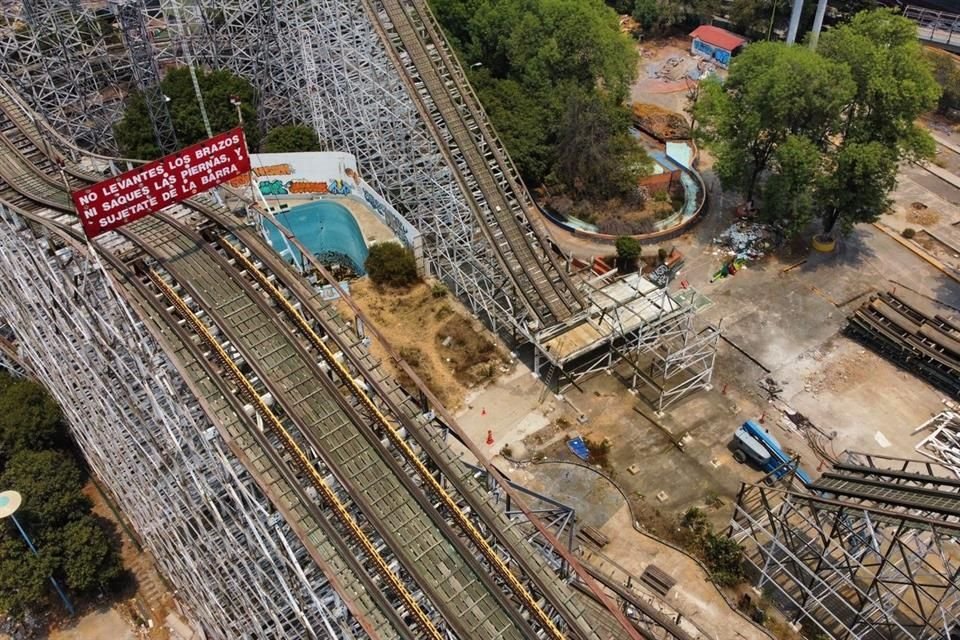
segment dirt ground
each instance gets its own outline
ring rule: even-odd
[[[661,538],[675,538],[677,516],[692,505],[705,509],[714,527],[720,531],[729,520],[741,481],[758,482],[762,472],[733,461],[730,443],[733,431],[746,418],[760,419],[785,448],[800,454],[802,467],[816,478],[825,468],[813,445],[832,456],[847,450],[911,458],[922,435],[911,432],[944,407],[942,393],[842,334],[848,315],[875,292],[891,290],[920,304],[936,305],[945,316],[960,317],[960,284],[950,275],[951,260],[960,260],[960,134],[949,139],[956,150],[940,153],[942,164],[957,171],[956,183],[923,167],[903,166],[893,198],[895,210],[877,225],[861,225],[830,254],[812,252],[807,238],[754,261],[732,277],[710,281],[726,257],[713,240],[732,223],[736,198],[720,193],[707,156],[701,166],[711,193],[709,215],[690,233],[671,242],[687,257],[678,279],[686,280],[707,299],[697,319],[721,328],[712,390],[697,392],[659,417],[639,398],[629,395],[616,375],[598,375],[560,397],[542,393],[540,381],[520,371],[475,394],[457,420],[478,441],[489,429],[496,442],[488,448],[494,458],[507,444],[515,461],[497,460],[510,476],[574,506],[581,521],[623,541],[615,560],[640,570],[649,563],[666,563],[666,547],[634,534],[615,507],[621,490],[639,527]],[[620,487],[604,486],[605,480],[564,468],[577,461],[565,443],[574,434],[612,443],[603,472]],[[685,588],[676,606],[730,632],[719,637],[737,638],[742,626],[723,603],[700,606],[710,598]],[[585,258],[610,250],[549,229],[563,248]],[[786,411],[799,412],[816,427],[809,441],[786,418]],[[697,580],[699,568],[669,564],[689,584]],[[910,242],[900,236],[906,226],[919,232]],[[946,266],[943,272],[925,259],[927,252]],[[777,391],[773,397],[763,388],[771,382]]]
[[[689,73],[703,67],[698,59],[690,54],[690,41],[686,36],[639,42],[637,48],[640,58],[638,69],[638,76],[631,88],[631,101],[655,104],[667,110],[684,113],[688,103],[688,95],[695,86],[695,82],[688,76]],[[722,77],[726,74],[724,70],[715,67],[716,73]]]
[[[468,311],[444,288],[433,283],[419,283],[407,291],[379,289],[368,278],[351,282],[351,297],[364,314],[386,338],[393,347],[448,409],[455,410],[460,407],[470,389],[495,379],[512,368],[510,355]],[[401,384],[410,388],[412,382],[387,356],[386,352],[376,341],[372,341],[371,352],[382,361]],[[339,304],[340,312],[347,318],[353,317],[345,304]]]

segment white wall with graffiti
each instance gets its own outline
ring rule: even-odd
[[[393,232],[400,241],[414,251],[419,269],[425,269],[421,233],[401,215],[392,205],[361,178],[355,157],[349,153],[339,152],[299,152],[295,153],[261,153],[251,154],[252,173],[255,187],[262,199],[269,205],[281,202],[291,206],[300,200],[304,202],[324,198],[349,198],[361,201]],[[250,177],[245,176],[230,182],[232,186],[243,189],[250,187]]]

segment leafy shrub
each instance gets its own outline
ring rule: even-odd
[[[916,234],[916,230],[912,228],[905,228],[901,233],[902,237],[908,239],[912,239]]]
[[[622,236],[617,238],[616,243],[617,256],[620,269],[626,272],[634,270],[637,260],[641,256],[642,248],[639,242],[634,238],[627,236]]]
[[[720,586],[734,586],[743,580],[742,557],[742,547],[734,540],[725,536],[709,531],[704,538],[703,551],[706,564],[710,571],[711,579]]]
[[[407,287],[417,282],[419,278],[413,253],[408,249],[394,242],[382,242],[371,247],[365,264],[365,268],[371,279],[375,284],[397,287]]]

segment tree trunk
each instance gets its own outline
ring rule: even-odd
[[[824,235],[830,234],[839,219],[840,211],[838,207],[833,207],[828,215],[824,218]]]

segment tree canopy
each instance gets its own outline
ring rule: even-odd
[[[696,134],[716,153],[716,170],[724,186],[739,190],[748,200],[761,193],[763,215],[790,233],[800,232],[815,215],[821,217],[824,232],[851,230],[856,223],[873,221],[887,211],[899,161],[929,158],[936,149],[928,133],[914,123],[919,115],[935,107],[940,93],[928,62],[921,54],[914,23],[885,9],[859,13],[850,22],[823,33],[817,53],[803,47],[768,42],[752,44],[732,62],[726,83],[705,82],[695,111],[700,127]]]
[[[636,189],[638,176],[649,174],[652,167],[650,158],[629,134],[630,113],[617,105],[607,105],[587,94],[575,93],[568,99],[556,148],[557,157],[551,177],[578,195],[589,193],[604,198],[610,198]]]
[[[395,242],[380,242],[371,247],[364,266],[371,280],[377,284],[398,287],[405,287],[411,285],[419,279],[415,258],[411,250]]]
[[[123,573],[117,553],[109,533],[110,524],[90,515],[86,515],[65,525],[54,534],[49,542],[58,549],[62,557],[61,571],[65,577],[67,586],[75,592],[91,592],[103,590],[110,585]]]
[[[226,70],[208,71],[196,69],[198,82],[213,134],[221,133],[238,125],[236,108],[231,102],[232,95],[240,98],[246,138],[248,146],[253,151],[259,149],[260,135],[257,120],[257,95],[252,85],[245,79]],[[167,104],[179,146],[184,147],[204,139],[207,135],[189,69],[180,67],[169,71],[163,79],[160,86],[163,95],[170,99]],[[153,159],[162,155],[156,141],[143,93],[133,92],[128,96],[124,117],[114,128],[115,139],[123,155],[140,159]]]
[[[65,454],[54,451],[40,451],[20,450],[10,457],[0,478],[0,485],[20,492],[23,497],[23,503],[19,511],[22,520],[32,527],[42,528],[55,527],[74,519],[87,512],[91,506],[89,501],[81,492],[84,482],[83,474],[77,465]]]
[[[61,414],[55,401],[38,385],[32,382],[13,378],[6,374],[0,374],[0,456],[5,457],[20,449],[43,449],[54,445],[61,441]]]
[[[275,127],[268,132],[261,145],[261,151],[267,153],[298,152],[311,152],[324,150],[316,133],[310,126],[294,124]]]
[[[955,120],[960,119],[960,66],[952,54],[934,49],[926,49],[925,53],[928,59],[932,64],[935,79],[942,88],[942,94],[939,100],[937,108],[938,113],[948,116]]]
[[[697,119],[701,124],[699,135],[714,147],[718,160],[717,172],[725,187],[739,189],[751,200],[760,177],[769,169],[777,148],[791,136],[800,136],[811,141],[818,148],[824,148],[839,124],[841,110],[851,98],[854,87],[842,66],[828,60],[804,47],[789,47],[779,43],[761,42],[748,47],[733,61],[727,81],[722,85],[717,81],[705,81],[696,110]]]
[[[620,32],[616,14],[600,0],[431,0],[431,5],[454,46],[494,126],[526,182],[539,185],[551,174],[560,184],[576,192],[594,184],[595,173],[586,175],[587,164],[572,162],[569,145],[580,134],[569,130],[571,123],[586,116],[596,125],[586,135],[593,153],[602,155],[604,166],[621,165],[634,169],[638,166],[636,146],[624,137],[630,122],[623,104],[636,73],[637,54],[630,38]],[[620,178],[598,184],[599,191],[607,192],[611,186],[635,188]],[[609,125],[623,122],[623,129]]]
[[[0,487],[20,491],[23,501],[16,518],[27,530],[39,553],[34,556],[9,520],[0,524],[0,613],[17,617],[44,609],[51,600],[49,577],[53,576],[66,585],[72,596],[81,596],[101,591],[116,580],[123,570],[109,530],[110,524],[91,515],[91,502],[82,492],[86,477],[68,450],[45,449],[65,442],[59,410],[54,400],[36,382],[0,375],[0,445],[3,455],[0,461]]]

